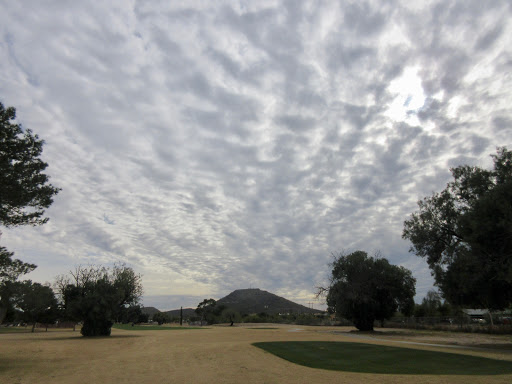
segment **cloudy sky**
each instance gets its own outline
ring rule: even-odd
[[[444,188],[451,176],[448,168],[462,164],[490,167],[497,146],[512,145],[512,9],[509,1],[210,1],[108,1],[0,1],[0,102],[17,109],[17,120],[45,140],[44,156],[53,185],[63,188],[47,213],[51,220],[45,226],[2,229],[1,243],[19,257],[40,267],[27,277],[44,283],[78,265],[124,262],[143,275],[145,305],[166,309],[195,305],[204,298],[221,298],[236,288],[260,288],[304,304],[313,301],[315,286],[326,282],[332,252],[362,250],[372,253],[378,251],[391,262],[411,269],[417,280],[417,302],[433,285],[425,261],[408,252],[410,244],[401,238],[403,222],[417,208],[416,201]]]

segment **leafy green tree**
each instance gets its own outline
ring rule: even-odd
[[[129,323],[135,324],[147,322],[149,318],[149,315],[142,312],[142,309],[140,305],[133,305],[126,307],[122,307],[120,313],[119,317],[116,322],[120,322],[124,324]]]
[[[334,256],[329,288],[320,288],[319,293],[326,293],[329,312],[352,321],[357,328],[362,331],[368,331],[373,330],[374,320],[383,321],[392,317],[397,310],[407,315],[411,314],[414,309],[415,281],[411,272],[403,267],[391,265],[385,258],[369,257],[366,252],[357,251],[347,255],[342,253]]]
[[[19,277],[32,271],[36,268],[37,265],[25,263],[17,259],[13,259],[14,253],[10,252],[4,247],[0,247],[0,325],[4,320],[5,316],[10,308],[12,308],[11,298],[17,288],[16,284],[14,284]]]
[[[45,211],[52,203],[54,197],[60,190],[49,183],[49,177],[42,172],[47,168],[48,164],[42,161],[40,157],[43,149],[44,141],[39,139],[38,135],[34,135],[30,129],[24,131],[20,125],[12,122],[16,117],[15,108],[11,107],[6,108],[0,102],[0,223],[5,226],[32,225],[38,225],[46,223],[49,219],[43,217]]]
[[[216,301],[211,298],[209,299],[205,299],[200,303],[198,305],[195,311],[201,317],[201,321],[204,321],[209,324],[213,324],[217,322],[218,318],[223,310],[224,310],[225,306],[218,306]]]
[[[26,281],[13,283],[17,286],[12,297],[13,306],[18,310],[18,318],[23,321],[32,324],[32,331],[33,333],[36,323],[52,324],[58,319],[59,311],[57,300],[53,291],[50,287],[28,280]]]
[[[155,321],[160,325],[170,322],[170,318],[168,314],[163,312],[158,312],[153,315],[153,321]]]
[[[404,222],[403,238],[412,241],[411,252],[426,259],[431,269],[437,285],[446,299],[453,305],[471,306],[495,310],[504,309],[512,304],[512,152],[504,148],[499,148],[496,155],[492,155],[494,165],[492,170],[486,170],[479,167],[460,166],[451,170],[454,179],[444,190],[418,202],[419,211],[412,214],[410,218]]]
[[[64,310],[68,318],[77,319],[84,321],[81,332],[83,336],[109,336],[114,322],[127,307],[137,305],[142,294],[141,276],[136,274],[132,269],[123,265],[116,265],[112,269],[103,267],[78,267],[71,275],[70,283],[63,289],[62,297]]]
[[[231,308],[226,308],[222,311],[221,316],[221,318],[223,322],[229,322],[231,327],[232,326],[233,326],[235,322],[239,322],[241,321],[241,317],[240,313],[235,310]]]
[[[425,310],[425,316],[432,317],[440,316],[439,310],[442,304],[442,299],[438,292],[434,290],[429,290],[426,295],[422,300],[422,304]]]

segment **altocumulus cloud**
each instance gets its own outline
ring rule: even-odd
[[[28,277],[45,282],[79,264],[125,262],[143,275],[145,303],[164,309],[196,305],[203,297],[220,297],[237,288],[259,287],[303,303],[312,300],[315,285],[326,282],[331,251],[364,249],[369,252],[379,251],[393,263],[410,268],[418,281],[418,301],[433,284],[426,263],[408,252],[409,245],[401,239],[402,223],[416,208],[416,200],[443,188],[450,178],[449,167],[465,163],[488,167],[496,146],[512,145],[512,51],[512,18],[509,1],[373,1],[143,2],[133,1],[95,2],[4,2],[0,16],[0,101],[17,108],[19,121],[46,140],[44,155],[53,183],[63,189],[48,213],[52,220],[44,227],[3,230],[2,243],[22,259],[40,266]]]

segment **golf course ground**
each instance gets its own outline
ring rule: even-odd
[[[219,326],[199,328],[172,326],[132,326],[114,327],[111,337],[95,338],[83,338],[77,330],[39,329],[34,333],[17,329],[0,329],[0,384],[48,383],[149,383],[415,383],[512,383],[512,337],[507,336],[387,329],[379,329],[371,333],[360,333],[349,327],[316,327],[270,324],[237,324],[233,327]]]

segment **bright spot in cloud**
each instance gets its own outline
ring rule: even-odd
[[[393,101],[386,112],[385,115],[395,121],[407,122],[412,125],[420,125],[416,114],[420,108],[424,105],[426,97],[421,84],[421,79],[418,75],[419,67],[409,67],[404,70],[402,75],[390,83],[388,90],[394,97]]]

